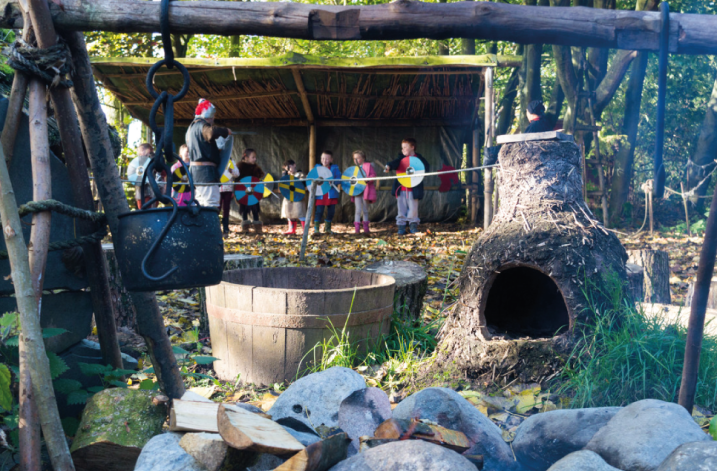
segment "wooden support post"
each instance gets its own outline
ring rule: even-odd
[[[29,81],[26,75],[19,71],[15,71],[13,82],[8,102],[8,106],[4,125],[0,139],[0,144],[5,152],[6,160],[10,163],[13,157],[15,141],[21,119],[24,102]]]
[[[471,211],[471,223],[475,226],[479,226],[478,217],[480,206],[480,199],[478,193],[478,187],[481,176],[481,171],[477,170],[470,173],[467,183],[471,184],[469,192],[471,199],[470,203]],[[480,129],[476,126],[473,131],[472,148],[472,154],[471,167],[480,167]]]
[[[484,143],[485,155],[487,155],[489,149],[493,147],[493,130],[494,126],[493,111],[493,67],[487,67],[484,73],[485,84],[484,88],[485,124],[485,136]],[[490,226],[492,220],[493,214],[492,196],[493,192],[493,180],[492,169],[484,169],[484,230]]]
[[[681,190],[681,195],[683,202],[685,213],[686,227],[687,233],[689,237],[692,237],[691,229],[690,225],[688,205],[687,196],[685,192],[684,186],[684,182],[680,182]]]
[[[307,170],[307,174],[316,164],[316,125],[314,115],[308,99],[308,95],[303,83],[300,70],[296,68],[291,69],[295,84],[300,96],[305,115],[309,126],[309,167]]]
[[[493,215],[497,214],[499,205],[499,191],[500,183],[499,185],[500,180],[499,179],[500,173],[497,169],[495,172],[494,185],[493,208]]]
[[[92,195],[81,135],[69,89],[62,87],[52,87],[50,91],[69,173],[70,184],[76,205],[82,209],[94,211],[94,200]],[[93,307],[103,359],[105,363],[117,368],[123,368],[121,353],[119,348],[107,274],[107,266],[100,241],[83,245],[84,260],[91,294]],[[39,48],[48,48],[57,44],[57,37],[46,0],[28,0]],[[80,235],[88,235],[96,231],[97,227],[95,223],[81,218],[77,223]]]
[[[306,213],[306,222],[304,230],[302,237],[302,241],[299,261],[305,261],[305,253],[308,241],[308,237],[310,229],[312,225],[313,214],[315,205],[315,196],[318,183],[315,179],[310,186],[308,207]]]
[[[650,234],[653,235],[654,231],[653,205],[653,198],[654,188],[651,184],[650,189],[648,193],[648,197],[647,201],[648,205],[649,220]]]
[[[83,35],[79,33],[69,33],[64,36],[71,50],[74,68],[72,96],[77,111],[84,142],[91,160],[93,172],[112,233],[118,234],[118,216],[130,210],[121,182],[118,177],[119,173],[114,157],[105,115],[102,110],[96,90],[92,70]],[[166,395],[173,399],[181,397],[186,392],[154,293],[135,292],[131,296],[136,311],[139,332],[146,341],[152,362],[160,384]]]

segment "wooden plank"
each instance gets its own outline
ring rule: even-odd
[[[502,135],[497,137],[497,143],[500,144],[541,140],[556,140],[574,142],[573,135],[565,134],[559,131],[547,131],[549,132],[517,134],[512,134]]]
[[[273,471],[326,471],[333,466],[347,457],[348,446],[351,442],[346,433],[339,433],[321,441],[311,444],[303,450],[296,454]]]
[[[401,119],[390,118],[386,119],[320,119],[316,120],[315,125],[322,127],[434,127],[438,126],[457,127],[464,127],[470,125],[470,119]],[[217,119],[217,124],[232,127],[305,127],[309,124],[307,120],[299,119],[286,119],[282,118],[274,119],[237,119],[223,120]],[[192,121],[185,119],[175,119],[175,126],[188,126]]]
[[[312,110],[308,99],[307,92],[304,86],[303,81],[300,70],[296,68],[292,68],[291,70],[295,83],[295,85],[300,95],[301,100],[306,117],[310,125],[314,125],[314,115]]]
[[[193,1],[174,3],[170,9],[170,29],[176,34],[256,35],[305,39],[362,40],[390,40],[424,38],[439,40],[454,37],[513,42],[525,44],[540,43],[573,46],[659,51],[660,12],[629,11],[580,7],[540,7],[487,2],[461,2],[438,4],[407,1],[357,7],[291,3],[257,2]],[[60,3],[49,2],[54,23],[58,29],[73,31],[105,31],[123,33],[159,32],[160,3],[134,0],[64,0]],[[669,51],[684,54],[717,54],[717,42],[713,41],[717,27],[717,19],[714,15],[674,14],[670,16]],[[3,0],[0,27],[18,30],[24,24],[19,11],[19,0]]]
[[[170,411],[170,420],[169,427],[170,431],[180,431],[207,432],[218,433],[217,418],[217,412],[220,404],[211,401],[207,402],[203,402],[190,400],[174,400],[172,409]]]
[[[293,437],[280,425],[268,419],[229,404],[221,404],[218,409],[217,418],[219,432],[222,437],[231,447],[242,450],[247,449],[258,452],[276,454],[280,455],[303,450],[304,446]]]

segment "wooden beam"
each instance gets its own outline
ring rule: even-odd
[[[315,121],[316,125],[322,127],[407,127],[466,126],[470,125],[470,119],[397,119],[388,118],[384,119],[319,119]],[[292,118],[274,118],[270,119],[217,119],[217,124],[230,127],[305,127],[309,125],[307,120]],[[188,126],[192,120],[184,119],[175,119],[175,126]]]
[[[304,110],[307,119],[310,125],[314,125],[314,115],[309,102],[306,89],[305,89],[301,75],[301,73],[296,67],[291,69],[295,83],[296,87],[299,92]]]
[[[245,94],[218,95],[216,96],[210,95],[202,96],[205,98],[213,102],[253,99],[257,99],[269,97],[284,96],[289,96],[298,94],[298,92],[287,90],[275,90],[277,91],[260,92],[252,93],[251,95]],[[151,108],[155,101],[134,101],[132,102],[122,102],[126,106],[138,106]],[[198,98],[184,98],[173,103],[176,104],[195,104],[198,102]]]
[[[439,4],[405,1],[366,6],[335,6],[293,3],[263,2],[185,1],[172,3],[169,14],[170,28],[176,34],[254,35],[316,40],[389,40],[422,38],[443,39],[454,37],[509,41],[524,44],[541,43],[571,46],[657,51],[659,47],[659,12],[628,11],[579,7],[554,7],[548,8],[487,2],[462,2]],[[160,3],[135,0],[64,0],[60,2],[49,2],[54,22],[58,29],[80,31],[106,31],[124,33],[159,32]],[[684,54],[717,54],[717,42],[713,41],[717,28],[716,15],[670,14],[669,52]],[[0,27],[14,29],[23,27],[17,0],[0,0],[3,13],[0,19]]]

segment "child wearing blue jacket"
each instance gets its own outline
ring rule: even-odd
[[[338,190],[339,184],[333,181],[330,191],[315,200],[314,229],[315,234],[319,232],[321,219],[324,217],[324,212],[326,212],[325,219],[325,228],[324,233],[329,234],[334,234],[331,230],[331,225],[335,212],[335,207],[338,202],[339,194]],[[333,164],[333,155],[332,151],[323,151],[321,155],[321,163],[315,166],[323,165],[331,170],[333,179],[340,179],[342,174],[337,165]]]

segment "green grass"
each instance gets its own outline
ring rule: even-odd
[[[686,340],[686,328],[661,318],[647,318],[625,299],[621,282],[613,277],[607,277],[602,287],[587,283],[593,322],[584,326],[586,334],[573,351],[561,379],[557,394],[570,397],[570,406],[574,408],[608,406],[622,406],[641,399],[652,398],[673,402],[677,400],[681,378]],[[696,403],[711,410],[717,409],[717,337],[705,336],[703,341],[698,379]],[[600,299],[604,300],[598,305],[596,299]]]

